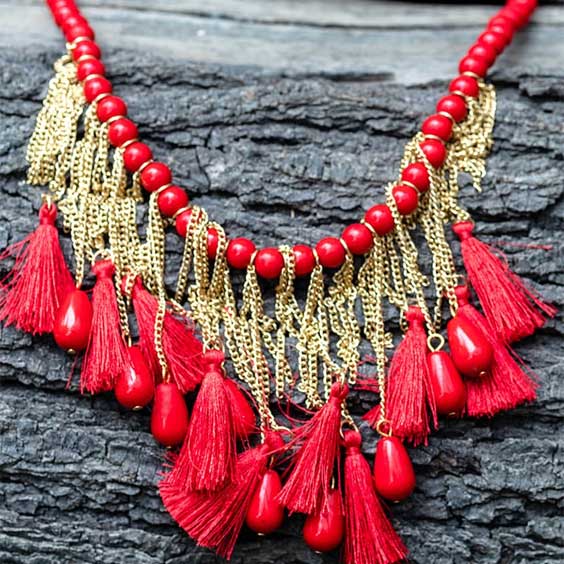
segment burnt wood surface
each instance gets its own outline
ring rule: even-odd
[[[204,1],[91,0],[83,3],[104,51],[109,76],[158,158],[172,165],[177,180],[234,236],[248,234],[260,244],[307,242],[336,233],[382,196],[383,185],[395,176],[402,149],[456,73],[456,63],[495,9],[491,6],[352,1],[275,2],[214,0]],[[168,564],[220,562],[212,553],[197,548],[164,511],[155,486],[164,453],[148,432],[149,412],[123,413],[111,396],[85,397],[65,388],[72,361],[47,338],[31,338],[12,329],[0,329],[0,563],[101,563]],[[395,524],[409,547],[414,563],[556,563],[564,560],[563,378],[562,324],[560,315],[535,336],[518,345],[518,351],[534,368],[541,384],[538,401],[490,420],[446,421],[426,447],[411,450],[418,478],[417,490],[410,500],[392,508]],[[564,2],[553,2],[540,10],[532,27],[518,37],[491,74],[499,95],[495,143],[481,195],[464,187],[464,204],[472,211],[483,239],[501,244],[515,269],[560,308],[564,301],[563,253],[564,189]],[[25,184],[25,148],[52,72],[52,63],[64,50],[60,36],[41,2],[1,1],[0,52],[0,249],[34,228],[41,189]],[[237,563],[334,563],[339,555],[314,555],[301,541],[301,519],[292,517],[278,534],[260,539],[244,531],[232,560]],[[180,243],[173,233],[168,239],[171,272],[178,267]],[[367,397],[353,396],[353,409],[358,414],[369,405]],[[375,435],[363,428],[367,450],[373,453]]]

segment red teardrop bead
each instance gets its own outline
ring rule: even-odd
[[[406,449],[399,438],[392,436],[390,437],[383,437],[378,441],[376,450],[374,466],[374,481],[376,490],[380,496],[391,501],[398,502],[410,496],[414,489],[416,482],[415,475],[411,461]]]
[[[303,530],[304,539],[307,545],[313,550],[317,552],[329,552],[335,550],[342,542],[344,535],[344,517],[343,506],[340,492],[335,489],[330,491],[325,504],[321,511],[317,514],[309,515],[306,519]]]
[[[60,347],[68,351],[81,351],[86,349],[89,338],[92,319],[92,306],[86,292],[76,289],[68,294],[63,301],[57,313],[54,324],[53,335],[56,342]]]
[[[427,361],[431,383],[433,390],[437,412],[443,415],[458,415],[463,411],[466,400],[466,391],[464,383],[453,362],[449,354],[444,351],[437,351],[427,354]]]
[[[153,377],[149,369],[142,352],[138,346],[128,346],[129,361],[128,365],[117,380],[114,391],[117,401],[124,407],[128,409],[140,409],[148,404],[154,396],[154,384]]]
[[[266,471],[261,480],[259,485],[254,493],[246,514],[246,523],[249,528],[258,534],[263,535],[269,534],[277,530],[282,525],[284,518],[284,508],[276,499],[282,488],[280,477],[276,471],[270,469]]]
[[[228,392],[234,415],[235,431],[236,435],[239,440],[245,440],[256,431],[256,416],[249,402],[240,388],[233,380],[227,378],[224,380]]]
[[[479,377],[485,375],[488,371],[491,365],[493,358],[493,350],[485,335],[467,319],[459,314],[448,322],[447,327],[447,332],[451,356],[454,363],[459,372],[468,377]]]
[[[184,398],[176,385],[171,382],[158,384],[155,390],[153,407],[151,415],[151,431],[156,440],[163,445],[169,447],[174,446],[182,442],[186,434],[188,427],[188,413]]]

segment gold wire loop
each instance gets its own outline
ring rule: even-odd
[[[444,347],[445,343],[445,338],[440,334],[436,333],[428,336],[427,339],[427,346],[431,352],[436,352],[440,350]]]

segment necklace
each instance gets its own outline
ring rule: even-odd
[[[517,279],[502,259],[474,237],[471,218],[457,203],[459,173],[469,173],[478,189],[492,140],[495,93],[483,80],[488,69],[531,14],[536,2],[511,0],[491,21],[459,65],[460,74],[405,151],[398,178],[386,188],[387,200],[370,208],[362,220],[347,227],[340,236],[325,238],[313,248],[303,245],[257,249],[249,239],[228,239],[222,227],[209,219],[204,209],[190,204],[185,191],[173,184],[169,166],[154,160],[150,148],[140,140],[123,100],[113,95],[93,32],[72,1],[60,0],[48,3],[68,42],[67,53],[55,64],[56,71],[28,149],[30,183],[49,185],[36,231],[5,254],[17,256],[12,273],[2,283],[0,318],[32,333],[52,333],[63,349],[84,352],[80,389],[91,394],[112,390],[124,408],[142,408],[152,401],[151,432],[165,446],[181,446],[159,488],[167,510],[197,542],[229,558],[243,523],[262,535],[278,529],[284,517],[284,509],[307,514],[304,537],[310,547],[323,552],[344,544],[344,559],[350,563],[392,562],[404,559],[407,551],[388,521],[380,500],[400,501],[410,494],[416,482],[404,442],[424,444],[439,415],[489,416],[535,398],[535,385],[508,345],[530,334],[555,312]],[[361,451],[361,435],[345,404],[351,386],[374,390],[380,402],[364,417],[379,434],[373,477]],[[165,230],[172,226],[186,243],[174,293],[165,284]],[[444,227],[449,222],[458,237],[468,278],[479,299],[484,315],[471,305],[468,286],[460,283]],[[62,255],[55,226],[57,207],[64,213],[64,227],[71,233],[76,265],[74,282]],[[392,337],[386,330],[384,306],[397,308],[405,334],[386,367]],[[360,346],[363,337],[374,350],[375,377],[359,374]],[[420,267],[414,237],[417,227],[433,257],[428,273]],[[136,213],[144,190],[149,193],[147,230],[140,236]],[[247,385],[249,397],[227,376],[223,350],[228,351],[234,374]],[[82,288],[87,262],[96,279],[91,300]],[[450,354],[446,353],[440,323],[445,310],[451,310],[447,330]],[[295,398],[313,415],[306,421],[295,421]],[[245,271],[241,297],[232,284],[232,271]],[[183,395],[198,390],[189,419]],[[275,468],[283,461],[289,466],[284,486]],[[275,299],[272,308],[262,298],[275,282]],[[425,288],[431,284],[436,300],[429,310]],[[287,355],[293,349],[298,355],[297,377]],[[132,345],[131,309],[140,343]],[[295,295],[300,284],[306,288],[303,308]],[[270,398],[285,405],[275,417]]]

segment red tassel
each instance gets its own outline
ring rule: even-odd
[[[60,246],[56,224],[57,209],[55,205],[43,204],[39,211],[39,224],[35,231],[20,242],[10,246],[0,256],[0,261],[15,255],[15,263],[11,271],[0,283],[0,319],[8,326],[14,324],[18,329],[34,334],[50,333],[53,329],[55,317],[61,302],[74,286],[72,277],[68,269]]]
[[[329,400],[313,417],[299,429],[293,442],[300,445],[291,462],[292,467],[290,475],[277,499],[292,513],[297,512],[309,514],[317,513],[325,503],[330,491],[331,481],[334,471],[335,462],[338,455],[341,425],[341,410],[342,404],[348,393],[348,386],[337,383],[333,383]]]
[[[462,286],[455,288],[459,306],[457,315],[462,315],[484,333],[493,348],[494,354],[489,373],[480,378],[466,378],[467,396],[466,412],[471,416],[492,416],[501,411],[511,409],[522,403],[535,400],[538,386],[524,371],[525,366],[515,353],[496,336],[487,319],[468,302],[469,294],[467,287]]]
[[[236,434],[229,394],[222,367],[224,356],[221,351],[212,350],[205,353],[204,360],[208,366],[194,405],[187,435],[170,478],[178,482],[180,488],[190,491],[216,491],[232,481],[236,462]]]
[[[93,314],[89,342],[83,359],[80,383],[82,394],[86,391],[95,394],[113,389],[116,379],[127,366],[127,349],[122,333],[119,313],[113,278],[115,271],[113,263],[109,260],[101,260],[92,266],[92,271],[97,279],[92,292],[92,304]]]
[[[437,417],[434,397],[426,360],[427,350],[427,338],[424,326],[424,317],[419,307],[410,306],[406,314],[409,327],[402,341],[397,348],[392,358],[390,366],[387,384],[387,413],[394,435],[410,441],[415,445],[426,444],[430,430],[429,409],[435,428],[437,424]]]
[[[185,319],[180,320],[167,311],[164,316],[162,343],[171,377],[183,394],[193,391],[201,382],[202,378],[202,344],[196,337],[193,330]],[[155,321],[158,308],[158,300],[143,287],[141,280],[137,279],[132,291],[132,298],[139,331],[140,346],[153,374],[158,375],[161,371],[155,347],[154,334]]]
[[[547,317],[553,317],[557,311],[554,307],[543,302],[535,291],[527,287],[517,275],[511,271],[506,261],[499,258],[491,247],[475,238],[472,234],[474,227],[472,222],[460,222],[453,225],[453,229],[461,241],[461,250],[465,267],[471,284],[477,294],[484,313],[498,335],[505,343],[513,342],[532,334],[545,323]]]
[[[361,434],[355,431],[346,431],[344,435],[345,455],[344,471],[345,529],[344,560],[345,564],[389,564],[402,561],[407,557],[407,550],[388,519],[375,492],[370,467],[360,450],[361,442]]]
[[[236,542],[254,494],[267,468],[269,459],[273,452],[280,449],[283,445],[282,439],[276,434],[268,431],[264,444],[244,452],[238,456],[234,475],[236,479],[223,489],[216,492],[186,492],[169,473],[159,485],[160,494],[166,508],[179,525],[201,546],[214,550],[222,557],[230,559]]]

